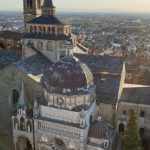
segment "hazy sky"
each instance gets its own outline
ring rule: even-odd
[[[54,3],[57,8],[67,8],[84,9],[107,9],[119,11],[119,10],[128,11],[145,12],[150,12],[150,0],[53,0]],[[24,0],[1,0],[0,5],[0,9],[22,9],[22,2]]]

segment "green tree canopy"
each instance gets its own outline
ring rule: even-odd
[[[134,110],[130,110],[129,115],[128,123],[126,127],[125,132],[122,139],[122,150],[142,150],[141,144],[141,140],[139,135],[139,131],[137,122],[137,118],[136,114]]]

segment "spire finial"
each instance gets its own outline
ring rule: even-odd
[[[24,107],[25,103],[25,97],[24,88],[24,84],[22,80],[22,87],[20,95],[19,100],[17,104],[19,105],[23,105]]]

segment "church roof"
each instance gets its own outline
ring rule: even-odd
[[[122,94],[121,98],[121,102],[126,102],[130,103],[141,104],[150,105],[150,87],[137,87],[132,88],[124,88]]]
[[[120,85],[123,67],[124,60],[123,57],[105,56],[88,55],[80,54],[75,54],[76,57],[87,65],[91,70],[93,74],[94,80],[95,85],[96,83],[96,90],[97,100],[98,104],[100,102],[114,105],[117,103]],[[37,54],[30,57],[20,61],[16,63],[15,64],[16,67],[23,72],[38,82],[40,82],[42,76],[44,71],[48,70],[52,64],[51,62],[42,55],[41,54]]]
[[[98,104],[100,102],[114,105],[117,103],[119,91],[121,79],[123,68],[124,61],[123,57],[106,56],[92,55],[79,54],[75,54],[76,57],[78,58],[88,66],[91,70],[93,74],[94,78],[94,82],[96,85],[96,92],[97,100]]]
[[[21,60],[21,55],[23,54],[19,51],[15,51],[5,50],[0,49],[0,69],[4,69],[2,68],[6,67],[11,64],[17,62]]]
[[[48,34],[34,33],[24,33],[22,36],[22,38],[38,39],[42,39],[53,40],[67,40],[68,37],[66,35],[62,34],[58,35],[52,34]]]
[[[52,15],[50,16],[41,16],[34,18],[26,23],[39,24],[50,24],[59,25],[57,24],[61,25],[70,24],[68,23],[67,22]]]
[[[52,62],[47,59],[47,58],[42,55],[38,53],[39,54],[36,54],[32,56],[22,60],[14,64],[15,66],[16,67],[21,71],[29,76],[38,82],[40,82],[41,78],[42,75],[45,70],[47,70],[52,63]]]
[[[54,8],[54,6],[52,0],[44,0],[42,7],[49,7]]]

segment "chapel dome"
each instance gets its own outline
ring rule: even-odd
[[[89,137],[95,138],[98,139],[107,139],[109,135],[109,128],[107,124],[107,123],[102,120],[100,121],[95,121],[95,122],[91,124],[89,131]]]
[[[93,86],[93,76],[90,69],[89,69],[87,65],[75,57],[71,56],[68,56],[63,58],[51,66],[49,70],[46,72],[45,77],[45,83],[46,87],[50,92],[63,94],[70,95],[75,95],[85,93]]]

